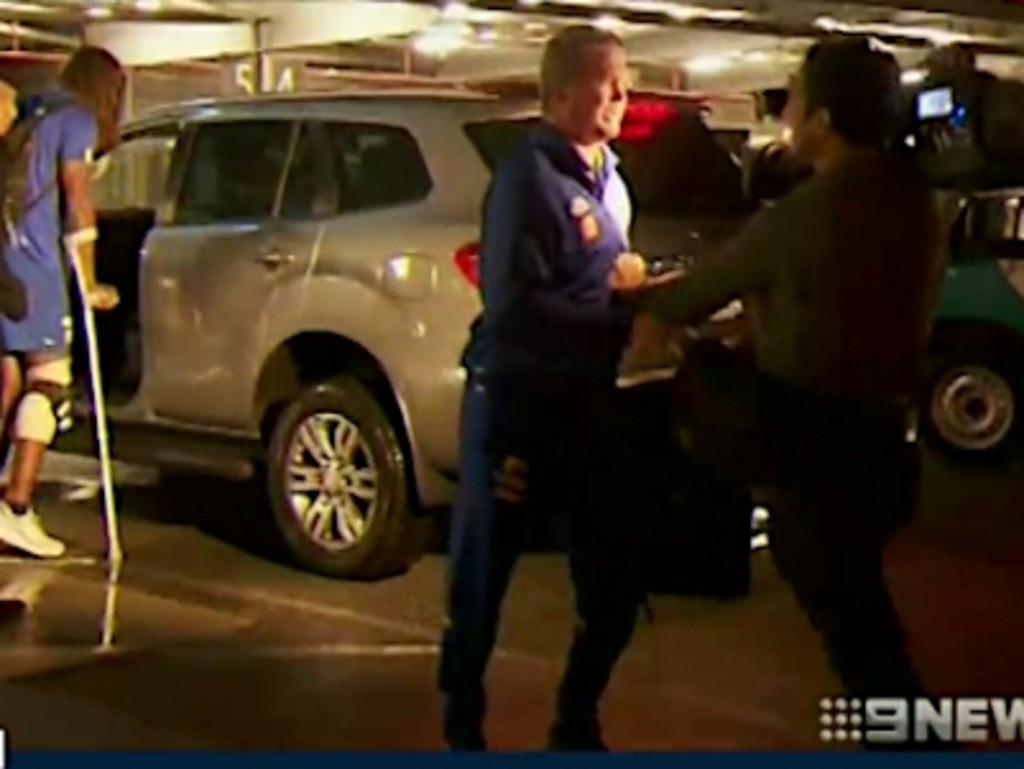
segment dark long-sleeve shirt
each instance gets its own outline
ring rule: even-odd
[[[666,319],[688,325],[697,324],[734,299],[742,298],[753,323],[753,342],[758,368],[781,381],[831,395],[856,398],[905,398],[914,394],[941,285],[944,253],[936,210],[930,193],[912,169],[895,160],[873,156],[820,173],[773,206],[762,210],[729,246],[696,267],[692,273],[673,284],[653,290],[640,300],[642,307]]]

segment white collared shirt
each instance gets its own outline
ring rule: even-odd
[[[629,246],[633,217],[633,206],[629,189],[618,170],[619,162],[618,156],[609,148],[604,147],[605,163],[609,165],[610,171],[608,181],[603,192],[602,203],[620,229],[624,242]]]

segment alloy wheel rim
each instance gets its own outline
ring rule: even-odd
[[[346,550],[361,541],[370,525],[379,501],[378,470],[367,440],[357,425],[342,414],[322,412],[307,416],[295,430],[287,450],[285,492],[292,513],[306,537],[322,548],[333,551]]]

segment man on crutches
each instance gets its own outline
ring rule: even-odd
[[[11,131],[28,131],[28,140],[8,170],[2,210],[6,233],[4,256],[9,269],[25,288],[28,308],[23,318],[0,317],[0,328],[4,349],[0,418],[14,449],[9,484],[0,505],[0,541],[39,558],[61,558],[66,546],[46,532],[31,503],[44,454],[57,433],[71,425],[71,321],[67,279],[76,272],[88,305],[83,311],[112,309],[119,302],[116,290],[95,282],[96,218],[90,192],[90,162],[116,144],[125,79],[121,64],[108,51],[86,46],[73,54],[61,74],[59,91],[41,98]]]

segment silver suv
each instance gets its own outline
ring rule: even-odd
[[[99,278],[120,288],[123,306],[98,319],[115,457],[126,461],[237,478],[265,477],[274,520],[293,558],[305,568],[341,578],[368,579],[400,572],[420,555],[425,512],[451,500],[457,467],[457,430],[463,374],[458,361],[477,310],[476,245],[480,205],[496,159],[535,118],[523,104],[455,92],[381,92],[192,103],[162,110],[125,127],[123,142],[98,168],[95,192],[100,211]],[[744,206],[739,171],[725,147],[743,138],[727,132],[716,138],[689,111],[651,112],[648,104],[619,148],[639,204],[638,245],[649,254],[674,254],[713,239]],[[87,430],[61,437],[58,450],[90,452]],[[79,332],[76,362],[84,375],[84,340]]]

